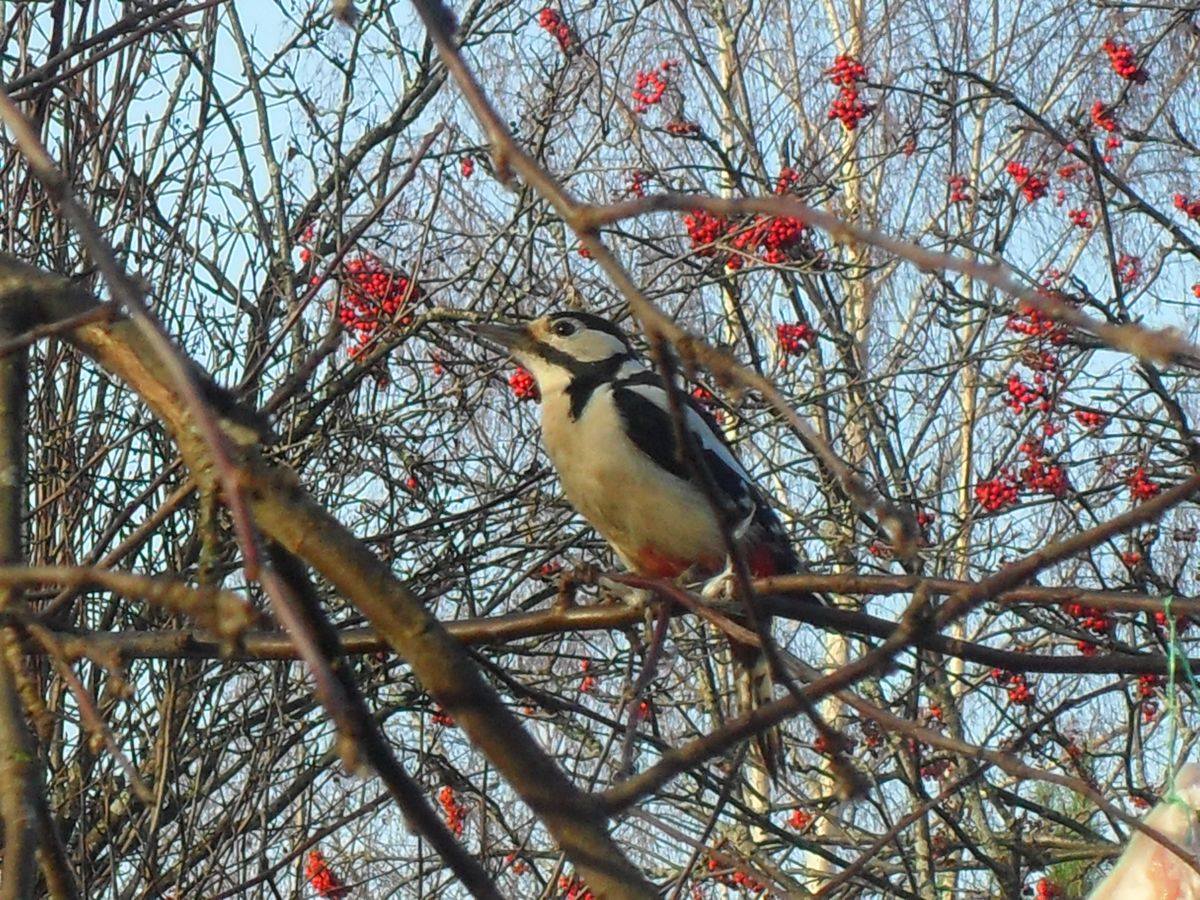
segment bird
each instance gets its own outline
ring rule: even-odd
[[[729,565],[721,518],[712,500],[715,496],[750,574],[756,578],[800,572],[799,558],[768,497],[738,461],[720,429],[704,409],[686,393],[679,394],[683,422],[693,450],[681,453],[671,412],[669,390],[662,377],[642,359],[623,330],[607,318],[570,309],[518,324],[478,323],[469,327],[474,339],[506,351],[534,377],[540,396],[542,442],[569,503],[600,533],[626,567],[639,575],[675,578],[687,572],[714,577]],[[739,705],[743,714],[766,703],[774,694],[770,666],[763,648],[730,639],[738,674]],[[783,764],[778,730],[768,729],[756,741],[764,767],[774,778]]]

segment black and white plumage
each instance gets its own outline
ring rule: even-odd
[[[476,336],[506,349],[535,376],[541,395],[543,443],[571,504],[597,529],[631,570],[644,575],[674,577],[689,569],[711,576],[719,572],[728,561],[720,520],[695,464],[701,465],[752,575],[765,576],[798,572],[799,562],[781,523],[762,492],[736,458],[715,423],[685,394],[679,399],[696,457],[679,452],[667,388],[658,374],[645,365],[619,327],[595,315],[572,311],[555,313],[521,326],[475,325]],[[746,671],[743,708],[754,708],[771,698],[770,670],[759,648],[734,643],[735,656]],[[769,770],[778,763],[778,738],[771,736],[759,743]]]

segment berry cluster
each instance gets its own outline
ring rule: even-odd
[[[1034,900],[1060,900],[1065,896],[1061,888],[1052,880],[1044,877],[1039,879],[1035,887]]]
[[[526,863],[518,857],[516,851],[511,851],[505,855],[505,864],[511,868],[514,874],[521,875],[527,871],[528,867]]]
[[[813,820],[813,815],[797,807],[788,819],[787,824],[797,831],[804,831],[809,827]]]
[[[674,118],[666,123],[665,128],[667,132],[675,136],[692,136],[700,133],[700,124],[679,118]]]
[[[729,223],[726,219],[712,215],[703,210],[697,209],[684,217],[683,222],[692,244],[692,249],[697,255],[705,257],[715,256],[718,251],[717,244],[729,230]]]
[[[1156,611],[1154,615],[1155,626],[1163,637],[1165,639],[1168,635],[1169,631],[1167,615],[1162,611]],[[1188,628],[1190,621],[1186,616],[1179,616],[1175,618],[1175,630],[1177,635],[1182,635]]]
[[[1006,325],[1007,329],[1034,338],[1047,338],[1051,344],[1056,346],[1064,344],[1068,339],[1068,334],[1065,328],[1030,305],[1022,305],[1018,313],[1010,317]]]
[[[637,72],[633,89],[631,95],[634,111],[643,115],[652,107],[660,103],[669,85],[669,76],[679,68],[679,60],[669,59],[661,62],[657,68]]]
[[[949,202],[954,203],[966,203],[971,201],[971,197],[967,190],[970,185],[970,180],[964,175],[956,174],[948,177],[947,182],[950,189]]]
[[[832,84],[842,87],[852,87],[857,83],[866,82],[866,68],[862,63],[851,56],[843,54],[836,57],[833,66],[825,72],[829,77]]]
[[[1063,606],[1067,613],[1082,629],[1098,638],[1103,638],[1109,634],[1112,622],[1107,612],[1101,609],[1076,603],[1068,603]],[[1085,656],[1092,656],[1096,651],[1096,643],[1090,640],[1082,639],[1076,642],[1077,649]]]
[[[412,317],[406,312],[421,296],[420,288],[410,279],[400,274],[373,255],[364,253],[346,262],[343,267],[338,304],[338,315],[343,327],[353,335],[358,345],[350,350],[351,356],[357,355],[361,348],[397,321],[402,325],[411,325]]]
[[[1008,377],[1006,384],[1007,396],[1004,402],[1014,413],[1020,414],[1024,412],[1026,408],[1036,404],[1041,412],[1049,412],[1053,407],[1044,372],[1035,372],[1033,385],[1026,384],[1014,371]]]
[[[470,808],[459,800],[453,788],[449,786],[443,786],[438,792],[438,801],[444,812],[448,828],[457,837],[461,837],[464,832],[466,816],[470,813]]]
[[[1162,487],[1149,479],[1143,467],[1139,466],[1127,477],[1126,482],[1131,490],[1131,495],[1135,501],[1140,502],[1153,498],[1160,492]]]
[[[1108,150],[1113,150],[1119,148],[1123,145],[1123,139],[1115,135],[1110,135],[1105,141],[1104,147]],[[1103,162],[1110,164],[1114,161],[1115,157],[1113,153],[1105,153],[1102,157]]]
[[[739,869],[731,872],[723,867],[721,863],[714,857],[710,856],[707,862],[707,868],[713,879],[719,883],[740,889],[750,894],[760,894],[766,891],[766,887],[755,879],[748,873]]]
[[[716,407],[717,403],[713,394],[710,390],[703,386],[698,385],[691,390],[691,395],[696,402],[707,411],[718,424],[723,424],[725,420],[725,414],[723,410]]]
[[[1083,426],[1090,431],[1097,431],[1103,428],[1108,422],[1108,416],[1100,412],[1088,410],[1077,410],[1074,414],[1075,419]]]
[[[1021,443],[1018,450],[1026,459],[1027,463],[1020,473],[1021,481],[1027,489],[1033,492],[1061,498],[1067,494],[1068,485],[1065,470],[1057,464],[1048,464],[1042,438],[1030,438]]]
[[[1026,165],[1016,161],[1010,161],[1006,167],[1006,171],[1014,180],[1021,189],[1024,196],[1029,203],[1035,202],[1045,195],[1049,185],[1048,181],[1039,174],[1032,173]]]
[[[445,727],[455,727],[455,721],[453,717],[445,711],[441,704],[438,704],[431,719],[434,724],[441,725]]]
[[[991,671],[992,677],[1002,686],[1006,687],[1010,702],[1017,705],[1030,706],[1034,701],[1034,696],[1032,688],[1023,674],[1009,671],[994,667]]]
[[[1112,133],[1119,130],[1119,126],[1110,108],[1100,100],[1096,100],[1093,104],[1090,111],[1091,118],[1096,127],[1104,131]]]
[[[785,195],[796,189],[799,185],[801,179],[801,175],[797,170],[790,166],[784,166],[781,170],[776,182],[774,190],[775,194],[780,195]]]
[[[312,850],[307,856],[304,870],[305,878],[319,897],[329,900],[340,900],[349,896],[349,888],[343,884],[329,866],[322,853],[318,850]]]
[[[1078,209],[1072,209],[1068,210],[1068,218],[1072,225],[1086,230],[1091,228],[1093,224],[1090,210],[1083,208]]]
[[[1009,469],[1005,469],[996,477],[980,483],[975,486],[974,491],[975,499],[986,512],[997,512],[1015,504],[1019,495],[1018,487],[1019,483]]]
[[[475,167],[475,162],[472,156],[463,157],[460,168],[461,174],[464,179],[470,179],[474,173]]]
[[[919,772],[922,779],[937,780],[944,778],[954,767],[954,760],[947,756],[926,762],[920,767]]]
[[[1143,720],[1148,723],[1154,720],[1159,710],[1159,703],[1156,695],[1163,687],[1166,681],[1162,675],[1144,674],[1138,677],[1137,692],[1138,698],[1142,706]]]
[[[852,131],[874,109],[873,105],[865,103],[859,96],[858,85],[866,81],[866,67],[852,56],[843,54],[837,56],[832,67],[826,71],[832,84],[839,87],[839,94],[832,103],[827,118],[840,120],[845,130]]]
[[[726,269],[733,270],[741,269],[747,259],[759,261],[776,266],[797,259],[809,259],[819,268],[823,263],[823,253],[813,248],[805,222],[794,216],[756,216],[748,221],[733,221],[710,214],[702,210],[694,210],[682,220],[694,251],[698,256],[712,257],[721,252],[718,244],[727,240],[734,250],[724,256]],[[775,194],[782,195],[788,193],[799,180],[799,174],[789,167],[785,167],[777,180]]]
[[[550,7],[542,9],[538,15],[538,23],[541,28],[555,37],[563,53],[567,54],[577,49],[578,41],[573,31],[558,12]]]
[[[1200,221],[1200,195],[1190,199],[1185,195],[1181,193],[1176,193],[1173,198],[1174,206],[1183,212],[1191,220],[1196,221]]]
[[[1115,72],[1124,79],[1140,84],[1145,83],[1148,79],[1148,74],[1143,67],[1138,64],[1135,51],[1129,44],[1108,39],[1103,43],[1103,49],[1108,56]]]
[[[929,510],[922,509],[918,509],[916,516],[916,521],[919,528],[922,532],[922,538],[928,543],[928,537],[927,532],[929,527],[936,521],[937,517],[935,513]]]
[[[1055,421],[1053,417],[1064,378],[1056,348],[1067,340],[1068,332],[1027,304],[1007,322],[1008,329],[1026,336],[1033,343],[1019,353],[1019,362],[1033,372],[1031,381],[1026,381],[1015,371],[1010,372],[1005,383],[1005,405],[1017,416],[1032,410],[1042,416],[1037,434],[1025,438],[1018,447],[1024,462],[1017,472],[1007,466],[996,477],[978,484],[974,490],[976,500],[985,511],[996,512],[1015,504],[1022,491],[1059,498],[1065,496],[1069,487],[1066,470],[1053,461],[1044,441],[1063,431],[1065,426]]]
[[[869,720],[863,720],[860,725],[862,736],[862,743],[869,753],[874,756],[884,747],[884,735],[878,724]]]
[[[584,881],[580,878],[561,875],[558,882],[559,889],[563,891],[562,900],[595,900],[595,896],[587,887]]]
[[[652,175],[649,171],[638,169],[632,172],[631,179],[626,193],[640,199],[645,196],[645,187]]]
[[[1056,170],[1056,174],[1061,178],[1069,181],[1082,172],[1086,171],[1087,167],[1084,163],[1078,162],[1073,162],[1062,165]],[[1073,145],[1069,144],[1067,147],[1073,149]]]
[[[540,398],[540,393],[533,375],[522,367],[518,366],[509,378],[508,383],[517,400],[538,402]]]
[[[789,216],[769,217],[759,215],[749,225],[732,236],[731,243],[739,253],[731,255],[726,264],[727,268],[736,269],[741,267],[746,256],[753,258],[757,250],[759,260],[768,264],[784,264],[790,260],[789,250],[801,245],[806,226],[798,218]]]
[[[777,337],[782,353],[789,355],[800,355],[807,352],[815,342],[816,336],[815,330],[805,323],[785,323],[777,325]]]
[[[584,676],[580,684],[579,689],[581,693],[593,693],[597,684],[597,680],[590,672],[591,661],[585,658],[580,661],[580,669]]]
[[[314,226],[308,225],[303,230],[300,239],[300,243],[305,244],[311,244],[315,238]],[[310,263],[313,255],[311,250],[307,247],[302,247],[299,252],[299,257],[302,263],[306,265]],[[320,283],[320,279],[314,276],[311,283],[315,285]]]
[[[1137,282],[1142,277],[1142,262],[1141,257],[1128,254],[1122,254],[1119,258],[1117,264],[1118,275],[1122,283],[1126,285],[1131,285]]]
[[[814,751],[825,756],[833,756],[835,752],[831,747],[830,743],[824,735],[819,735],[814,740],[812,746]],[[856,748],[856,742],[852,737],[844,735],[840,746],[836,752],[841,753],[849,754],[853,753]]]

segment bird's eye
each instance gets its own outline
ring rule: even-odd
[[[559,320],[552,325],[552,330],[555,335],[564,337],[569,336],[574,333],[576,329],[574,324],[569,320]]]

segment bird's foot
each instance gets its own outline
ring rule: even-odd
[[[648,589],[635,587],[613,580],[604,576],[600,576],[597,583],[604,593],[618,602],[636,609],[647,609],[656,596],[654,591]]]
[[[732,599],[736,593],[736,587],[733,560],[728,560],[726,566],[722,571],[705,582],[700,590],[700,596],[708,601]]]

